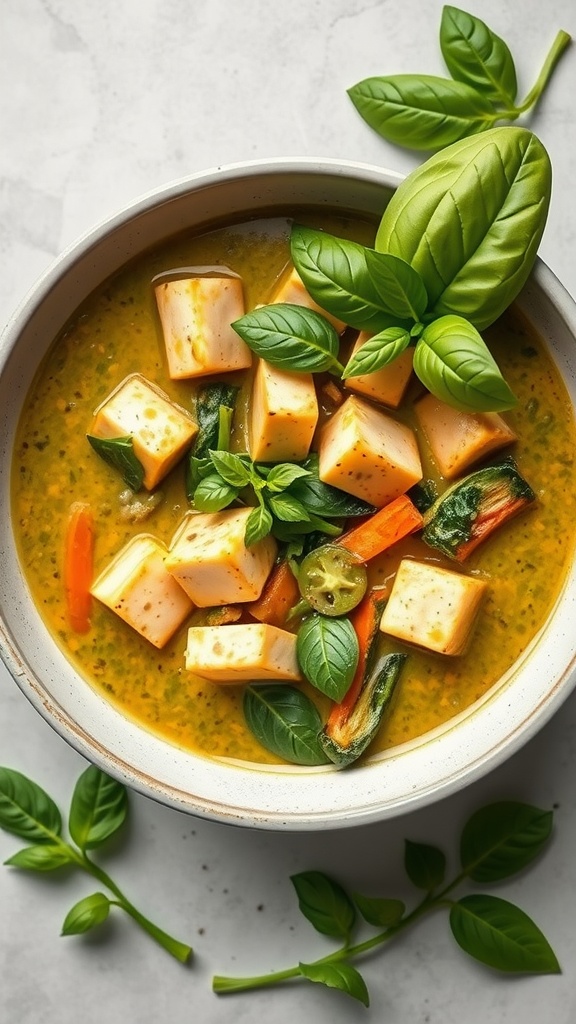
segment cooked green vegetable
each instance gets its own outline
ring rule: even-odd
[[[333,544],[325,544],[309,553],[302,561],[298,574],[298,584],[302,598],[317,612],[324,616],[335,617],[345,615],[359,604],[367,590],[367,574],[366,567],[358,556],[340,546]]]
[[[141,489],[145,473],[144,468],[134,452],[133,440],[131,436],[127,436],[112,438],[102,438],[87,434],[87,439],[96,453],[105,461],[120,472],[125,483],[134,493]]]
[[[194,443],[186,462],[186,491],[188,500],[192,500],[201,477],[201,465],[197,460],[207,460],[210,450],[228,450],[230,443],[230,434],[236,399],[239,387],[223,382],[215,382],[204,385],[200,390],[196,402],[196,418],[199,430]]]
[[[248,685],[244,691],[243,708],[246,722],[252,733],[263,746],[277,756],[292,763],[310,766],[325,764],[329,762],[321,747],[318,739],[322,726],[320,715],[313,702],[299,688],[282,683],[274,684]]]
[[[461,562],[498,527],[523,510],[536,500],[536,495],[530,486],[520,474],[513,459],[509,457],[501,463],[475,471],[448,488],[425,513],[422,538],[429,546],[437,548],[449,557]]]
[[[399,653],[388,653],[376,658],[375,662],[369,670],[356,701],[346,714],[337,719],[332,718],[320,735],[320,744],[325,753],[337,767],[343,768],[351,764],[366,750],[381,724],[383,715],[389,706],[407,656]]]

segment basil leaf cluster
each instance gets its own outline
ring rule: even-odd
[[[445,6],[442,12],[439,41],[442,54],[451,78],[431,75],[402,74],[370,77],[350,87],[348,94],[356,109],[371,128],[391,143],[418,150],[439,150],[463,138],[473,136],[491,129],[499,122],[510,122],[534,108],[545,89],[557,63],[570,41],[570,36],[563,31],[558,32],[537,80],[522,102],[517,103],[517,76],[515,63],[508,45],[484,21],[454,6]]]

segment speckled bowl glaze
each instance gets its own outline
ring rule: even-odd
[[[550,619],[522,658],[479,702],[438,730],[345,772],[322,768],[268,768],[210,760],[182,751],[134,724],[109,704],[79,676],[52,639],[35,609],[20,569],[11,526],[9,484],[14,435],[20,412],[37,366],[57,333],[90,292],[123,264],[175,233],[242,215],[258,214],[278,205],[311,205],[379,216],[401,176],[373,166],[324,160],[276,160],[229,166],[178,181],[144,197],[79,240],[45,274],[6,327],[0,345],[0,641],[3,660],[23,693],[61,736],[89,760],[138,791],[182,811],[223,822],[267,829],[302,831],[365,824],[410,811],[456,791],[497,766],[537,732],[562,703],[576,684],[576,565],[572,569]],[[576,305],[546,266],[539,260],[519,300],[524,313],[547,341],[576,407]]]

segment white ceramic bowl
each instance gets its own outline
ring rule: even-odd
[[[400,177],[389,171],[355,163],[279,160],[229,166],[182,180],[148,195],[79,240],[46,273],[5,329],[0,348],[0,642],[4,661],[24,694],[53,727],[84,756],[135,789],[180,810],[217,820],[268,829],[307,830],[363,824],[409,811],[458,790],[508,758],[546,722],[576,684],[576,565],[572,570],[549,621],[521,660],[481,701],[439,729],[346,772],[322,768],[263,768],[221,763],[182,752],[129,721],[79,677],[50,636],[37,613],[20,570],[11,527],[9,481],[14,434],[20,411],[38,364],[64,323],[90,292],[128,260],[175,233],[225,219],[266,212],[273,206],[311,205],[379,216]],[[540,260],[521,297],[521,307],[549,345],[576,407],[575,341],[576,304]]]

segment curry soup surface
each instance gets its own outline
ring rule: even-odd
[[[21,564],[36,604],[45,624],[83,677],[132,719],[176,745],[200,754],[277,764],[277,760],[254,740],[244,722],[241,687],[192,680],[183,666],[187,627],[205,622],[202,611],[195,612],[163,650],[158,650],[94,599],[89,633],[74,633],[68,622],[63,582],[64,537],[72,503],[80,501],[91,504],[96,528],[95,573],[99,573],[131,536],[145,531],[168,543],[187,508],[182,463],[159,485],[162,501],[145,522],[126,522],[119,497],[126,488],[118,473],[99,458],[86,440],[94,410],[127,374],[140,372],[185,408],[193,410],[195,390],[207,381],[171,381],[167,375],[163,343],[151,281],[156,274],[182,267],[224,265],[243,277],[247,310],[266,300],[289,258],[290,217],[276,216],[175,239],[126,267],[87,300],[52,347],[33,384],[18,428],[12,480],[13,520]],[[410,648],[382,634],[385,648],[409,653],[393,705],[369,751],[382,750],[409,740],[441,725],[482,697],[517,660],[546,619],[560,591],[573,552],[576,526],[576,490],[573,486],[576,433],[569,399],[559,374],[542,341],[529,332],[521,317],[510,311],[484,335],[519,403],[505,417],[520,439],[509,450],[539,499],[532,508],[499,529],[468,558],[462,569],[488,582],[488,592],[465,655],[450,658]],[[409,538],[369,565],[372,586],[388,584],[405,553],[450,568],[459,568],[416,538]],[[370,245],[374,227],[345,218],[313,215],[299,209],[297,220]],[[441,492],[444,487],[412,415],[411,403],[424,389],[415,380],[401,408],[392,414],[410,424],[418,435],[425,478],[434,478]],[[251,372],[228,375],[228,380],[243,381],[235,419],[233,449],[246,451],[245,418]],[[316,690],[303,684],[324,717],[331,703]],[[331,412],[324,407],[321,420]]]

